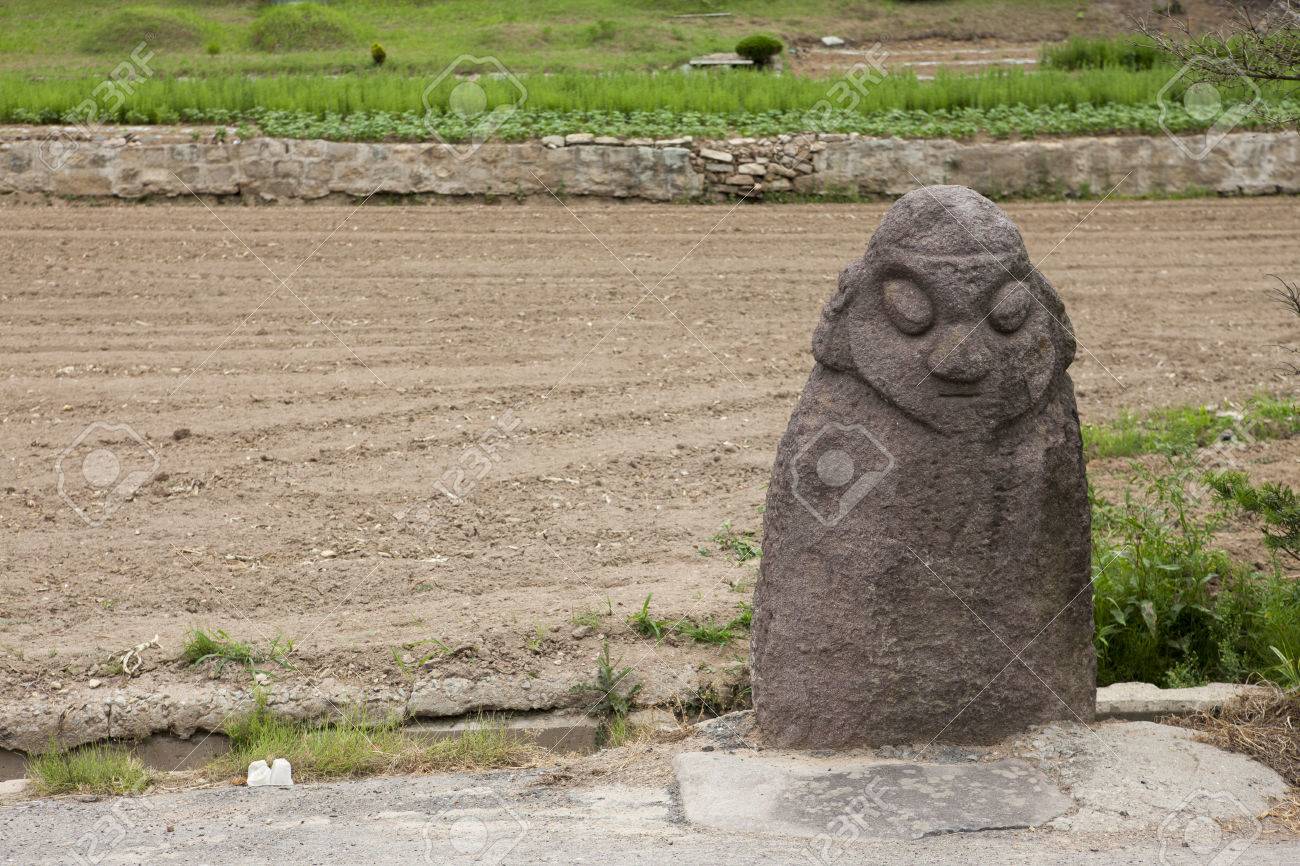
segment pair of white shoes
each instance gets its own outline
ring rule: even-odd
[[[269,767],[265,760],[254,761],[249,765],[247,779],[247,786],[251,787],[260,786],[275,786],[290,787],[294,785],[290,763],[282,758],[276,758]]]

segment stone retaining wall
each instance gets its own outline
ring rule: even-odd
[[[213,128],[114,128],[87,139],[62,128],[0,128],[0,192],[75,197],[237,196],[251,202],[384,194],[459,197],[589,196],[657,201],[759,198],[771,193],[828,194],[893,197],[923,184],[956,182],[992,196],[1096,195],[1110,189],[1131,171],[1119,194],[1140,195],[1206,190],[1224,194],[1300,193],[1300,137],[1293,133],[1235,133],[1224,138],[1202,160],[1191,157],[1203,144],[1197,135],[1183,139],[1184,147],[1166,136],[1127,136],[987,142],[863,138],[856,135],[802,134],[720,140],[624,140],[581,134],[548,137],[539,142],[485,145],[465,158],[437,143],[352,143],[260,138],[248,140],[224,139]]]

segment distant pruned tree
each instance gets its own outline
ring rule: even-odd
[[[1231,12],[1228,21],[1217,33],[1193,34],[1186,20],[1167,13],[1163,19],[1165,26],[1159,27],[1146,20],[1138,22],[1139,29],[1161,49],[1183,64],[1195,79],[1213,84],[1231,84],[1245,78],[1255,81],[1300,81],[1300,0],[1274,0],[1268,3],[1219,0]]]

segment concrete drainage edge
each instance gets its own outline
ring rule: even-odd
[[[236,687],[214,683],[193,684],[134,681],[123,687],[110,689],[82,687],[54,698],[36,695],[0,706],[0,749],[27,752],[41,751],[52,742],[68,747],[104,740],[141,740],[159,733],[188,738],[199,732],[220,731],[229,719],[252,710],[258,698],[254,686]],[[357,687],[328,678],[314,683],[275,683],[260,689],[273,712],[291,719],[324,720],[341,716],[344,711],[359,707],[376,718],[445,719],[482,711],[521,712],[581,709],[580,677],[573,675],[544,680],[518,676],[491,676],[476,680],[456,677],[427,677],[408,686]],[[1155,720],[1163,716],[1212,709],[1260,687],[1217,683],[1195,688],[1161,689],[1148,683],[1122,683],[1097,689],[1097,719]],[[637,702],[644,707],[667,706],[694,699],[707,684],[690,666],[646,682]]]

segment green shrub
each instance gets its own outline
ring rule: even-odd
[[[106,16],[100,24],[92,28],[81,44],[82,49],[88,53],[129,53],[143,42],[150,50],[169,49],[177,50],[194,48],[200,45],[209,26],[204,20],[187,11],[144,6],[122,8]]]
[[[611,40],[617,35],[617,26],[613,21],[602,19],[588,26],[585,30],[584,35],[588,44],[593,45]]]
[[[735,47],[735,53],[743,58],[751,60],[755,65],[760,67],[768,65],[772,59],[783,51],[783,43],[777,38],[768,34],[756,34],[742,38]]]
[[[370,52],[372,60],[376,66],[382,66],[386,60],[387,55],[385,49],[377,41],[371,45]]]
[[[303,51],[344,47],[356,39],[355,27],[346,15],[334,9],[312,3],[296,4],[270,7],[259,14],[251,27],[250,42],[255,49],[272,52]]]
[[[215,41],[211,41],[206,45],[205,50],[208,55],[213,56],[219,55],[221,51],[221,48],[219,43]]]

